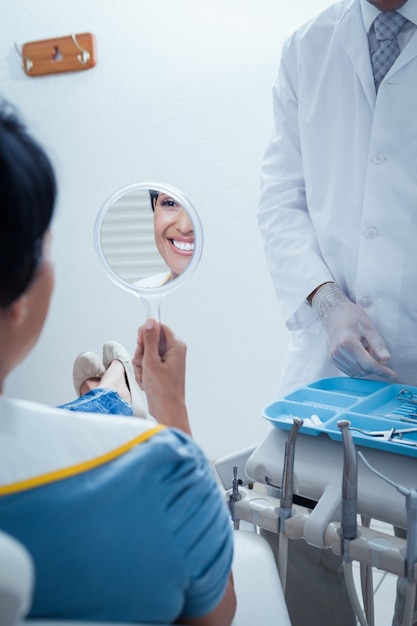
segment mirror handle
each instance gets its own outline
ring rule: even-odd
[[[148,296],[140,296],[145,308],[146,313],[146,317],[154,319],[159,323],[160,329],[159,345],[158,350],[161,357],[166,352],[166,340],[161,323],[160,314],[160,305],[162,296],[153,294]]]

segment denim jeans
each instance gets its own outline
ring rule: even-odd
[[[133,416],[133,406],[121,398],[118,393],[112,390],[103,388],[97,388],[68,403],[60,405],[57,407],[78,412],[88,412],[106,414],[111,414],[129,416]]]

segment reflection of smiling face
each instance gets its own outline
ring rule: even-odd
[[[171,271],[172,279],[174,279],[185,270],[193,254],[194,248],[194,232],[192,223],[185,209],[167,194],[159,193],[157,198],[153,200],[154,214],[154,230],[155,242],[159,252]]]

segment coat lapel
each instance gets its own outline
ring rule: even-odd
[[[335,28],[335,33],[351,61],[370,106],[372,110],[374,109],[376,96],[372,69],[369,54],[369,47],[367,34],[364,28],[363,23],[361,10],[359,2],[355,2],[343,7]]]

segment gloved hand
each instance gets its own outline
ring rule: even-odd
[[[391,356],[383,339],[366,313],[361,307],[351,301],[341,289],[334,283],[326,283],[318,289],[312,299],[311,304],[317,311],[323,322],[327,336],[330,360],[343,372],[349,376],[362,378],[371,374],[392,380],[396,378],[396,373],[385,365]]]

